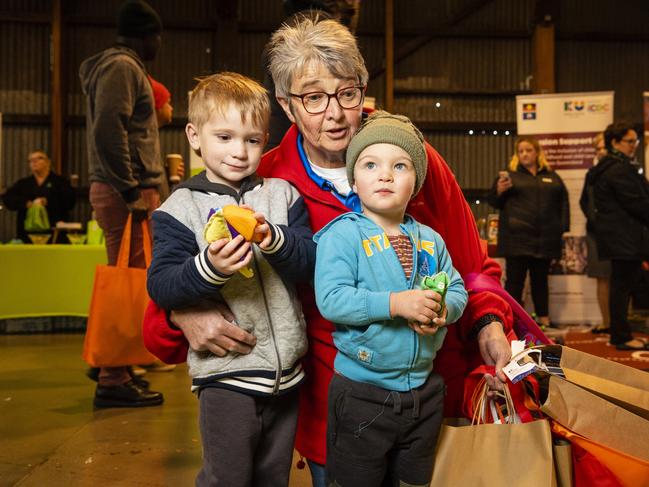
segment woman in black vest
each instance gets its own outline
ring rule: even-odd
[[[515,151],[506,171],[501,171],[498,178],[494,181],[488,200],[490,205],[500,210],[498,240],[498,255],[506,258],[506,290],[521,303],[524,283],[528,270],[530,275],[532,298],[539,323],[544,327],[550,326],[548,307],[548,276],[551,259],[561,258],[562,244],[562,234],[570,229],[569,206],[567,190],[559,175],[550,168],[537,140],[528,136],[522,136],[515,142]]]

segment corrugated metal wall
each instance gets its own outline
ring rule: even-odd
[[[3,24],[0,30],[0,57],[1,61],[0,76],[0,106],[4,112],[11,113],[34,114],[49,114],[50,95],[49,72],[50,61],[49,56],[49,36],[50,30],[48,25],[20,23],[21,24]]]
[[[513,152],[514,136],[510,135],[487,133],[483,134],[479,132],[472,135],[460,132],[431,132],[425,131],[424,134],[426,138],[446,160],[453,171],[461,187],[469,189],[486,188],[490,187],[498,171],[504,168]]]
[[[566,40],[557,42],[557,87],[559,91],[594,91],[615,90],[615,118],[628,120],[635,123],[642,121],[642,112],[643,108],[642,93],[649,88],[649,42],[603,42]]]
[[[511,154],[514,136],[503,132],[515,128],[514,94],[528,88],[531,69],[531,30],[536,0],[396,0],[395,5],[395,51],[426,35],[429,42],[398,62],[395,68],[395,111],[406,114],[422,126],[426,137],[448,161],[462,187],[474,190],[489,187],[498,169],[502,168]],[[238,30],[225,46],[219,46],[218,7],[223,4],[212,0],[149,0],[166,24],[160,56],[147,66],[152,75],[170,88],[177,122],[161,131],[162,153],[180,152],[189,159],[182,123],[187,111],[187,93],[193,86],[195,77],[226,68],[262,79],[261,52],[271,32],[284,19],[281,0],[238,0]],[[558,91],[616,90],[616,117],[641,123],[641,94],[649,74],[649,42],[646,37],[649,14],[645,0],[628,0],[623,6],[603,0],[563,0],[557,20],[556,66]],[[27,174],[26,153],[34,148],[50,149],[49,115],[50,109],[50,30],[51,0],[3,0],[0,10],[0,111],[5,114],[2,150],[5,184]],[[114,19],[121,0],[62,0],[64,24],[63,48],[66,124],[64,169],[70,174],[78,174],[81,187],[87,187],[84,116],[85,106],[77,77],[80,61],[114,42]],[[384,0],[363,0],[357,37],[370,72],[379,73],[384,63]],[[368,92],[382,106],[385,97],[384,74],[379,74],[369,83]],[[13,216],[0,209],[0,240],[7,240],[13,233]],[[75,211],[75,218],[85,219],[91,210],[83,200]],[[477,215],[486,216],[487,206],[471,202]],[[591,32],[605,33],[600,41],[588,36]],[[220,49],[230,54],[226,59],[218,55]]]

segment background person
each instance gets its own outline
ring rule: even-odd
[[[60,221],[69,221],[69,213],[74,206],[76,197],[75,192],[67,178],[53,172],[51,162],[45,152],[38,150],[29,154],[27,159],[29,164],[31,175],[19,180],[7,190],[3,196],[3,201],[7,208],[17,212],[16,223],[16,237],[26,243],[31,243],[24,226],[27,210],[33,205],[45,206],[50,224],[53,228]],[[68,243],[64,234],[60,234],[57,243]]]
[[[586,226],[587,261],[587,277],[595,278],[597,283],[596,291],[598,304],[602,318],[602,325],[595,327],[590,331],[594,333],[608,333],[610,325],[609,298],[609,282],[611,270],[610,261],[601,259],[598,254],[594,228],[596,216],[594,206],[593,186],[591,182],[592,174],[594,169],[607,152],[603,132],[596,134],[593,143],[596,153],[592,166],[586,174],[580,200],[580,207],[587,219]]]
[[[594,227],[599,257],[611,260],[611,271],[609,293],[610,331],[610,343],[620,350],[644,350],[648,345],[642,340],[633,337],[627,314],[632,287],[640,277],[642,260],[649,258],[649,183],[631,162],[638,144],[638,136],[631,123],[619,122],[610,125],[606,128],[604,135],[607,153],[592,170],[589,175],[589,183],[593,185],[594,205],[596,216]]]
[[[562,179],[549,166],[537,140],[528,136],[520,136],[515,144],[514,153],[506,171],[502,171],[494,182],[488,198],[489,204],[500,211],[497,248],[498,254],[506,258],[506,290],[517,300],[522,303],[522,295],[526,276],[529,270],[532,296],[537,319],[543,327],[550,326],[548,298],[548,275],[551,260],[560,258],[562,249],[562,234],[570,229],[568,193]]]
[[[171,93],[165,85],[154,79],[150,74],[148,77],[152,88],[158,129],[168,125],[173,121],[173,107],[171,104]],[[184,161],[180,161],[175,174],[181,180],[174,180],[168,179],[172,176],[168,173],[163,180],[164,184],[161,187],[161,195],[168,195],[169,189],[175,186],[184,178],[185,170]],[[167,370],[173,370],[173,367],[164,367],[163,364],[157,364],[156,370],[160,371]]]
[[[273,34],[269,45],[270,67],[276,87],[276,97],[293,124],[278,147],[264,155],[258,173],[263,176],[285,179],[300,191],[309,213],[312,231],[318,231],[340,214],[360,208],[358,197],[351,189],[347,178],[344,155],[352,137],[360,125],[363,114],[362,105],[368,74],[356,40],[346,27],[334,21],[304,16],[293,25],[286,24]],[[510,358],[511,350],[506,334],[512,329],[512,310],[504,299],[489,291],[474,292],[469,288],[469,301],[462,319],[450,328],[436,364],[448,387],[444,412],[451,417],[461,415],[463,383],[469,372],[485,361],[498,369],[498,380],[489,375],[488,379],[495,388],[505,377],[501,370]],[[408,213],[440,234],[446,243],[454,265],[463,277],[481,275],[495,284],[500,277],[500,267],[489,259],[480,241],[473,215],[451,171],[442,158],[430,145],[426,144],[428,170],[421,192],[409,203]],[[309,350],[303,361],[307,379],[301,391],[296,448],[308,460],[315,485],[324,485],[324,465],[326,457],[327,398],[336,350],[332,339],[333,325],[322,317],[317,309],[313,289],[305,285],[298,290],[307,325]],[[208,350],[217,356],[230,352],[249,353],[257,338],[225,320],[233,317],[225,310],[220,314],[193,309],[175,310],[170,316],[177,326],[170,326],[166,312],[152,304],[145,318],[144,342],[151,351],[169,363],[185,361],[188,344],[195,350]]]
[[[151,84],[154,101],[154,106],[156,114],[156,119],[158,124],[158,128],[161,128],[171,123],[173,118],[173,107],[171,104],[171,93],[165,85],[154,79],[151,75],[147,75]]]
[[[135,221],[147,217],[160,203],[159,187],[163,182],[163,171],[160,155],[158,128],[154,107],[153,93],[143,62],[153,60],[160,48],[162,24],[156,12],[144,1],[129,0],[120,7],[117,24],[117,44],[85,60],[80,67],[82,90],[87,97],[86,122],[90,183],[89,198],[99,224],[104,232],[109,265],[115,265],[123,232],[129,213],[133,213]],[[100,369],[94,402],[95,407],[155,406],[163,402],[162,394],[145,389],[144,383],[134,381],[127,367],[106,367]],[[139,225],[133,225],[129,266],[145,268],[142,231]]]

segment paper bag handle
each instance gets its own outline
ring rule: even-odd
[[[472,404],[474,404],[474,408],[472,420],[472,425],[481,424],[485,423],[487,407],[491,400],[486,396],[490,388],[483,377],[475,389],[472,398]],[[503,393],[497,393],[505,399],[506,416],[503,416],[502,412],[497,408],[492,408],[492,416],[494,420],[496,419],[493,414],[494,409],[495,409],[502,424],[512,424],[516,423],[516,412],[513,400],[507,384],[503,384],[504,388]]]
[[[132,242],[131,236],[132,234],[132,214],[129,214],[123,233],[116,265],[118,267],[127,268],[129,265],[130,250]],[[141,221],[143,245],[146,269],[151,265],[152,255],[151,241],[148,221],[145,219]]]

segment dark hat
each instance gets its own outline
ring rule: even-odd
[[[141,0],[128,0],[122,4],[119,10],[117,22],[117,32],[119,36],[140,38],[144,38],[152,35],[159,34],[163,28],[161,19],[154,9],[148,4]]]
[[[368,116],[352,139],[346,151],[346,160],[347,174],[350,185],[354,185],[354,169],[357,159],[363,150],[371,145],[383,143],[391,144],[400,147],[409,154],[412,160],[416,174],[416,181],[413,196],[417,194],[423,185],[426,176],[428,164],[424,138],[422,134],[407,117],[376,110]]]

